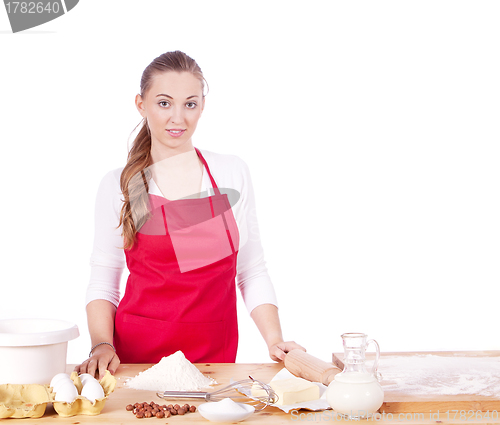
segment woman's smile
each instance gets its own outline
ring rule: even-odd
[[[167,133],[172,137],[177,137],[175,138],[182,136],[186,130],[184,129],[166,129]]]

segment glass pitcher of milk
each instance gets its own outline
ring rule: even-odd
[[[340,373],[336,375],[334,380],[329,384],[326,394],[327,400],[333,410],[348,419],[359,419],[370,418],[382,405],[384,397],[384,393],[379,382],[377,370],[380,352],[378,343],[374,340],[367,341],[367,335],[362,333],[346,333],[341,336],[343,340],[344,354],[344,370]],[[374,344],[376,351],[376,357],[372,368],[368,371],[365,364],[365,353],[366,349],[369,344]]]

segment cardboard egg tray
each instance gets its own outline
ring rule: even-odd
[[[31,384],[27,385],[11,384],[6,384],[0,385],[0,418],[38,418],[44,415],[47,404],[52,403],[55,411],[61,416],[66,417],[78,415],[98,415],[104,407],[105,401],[114,390],[116,383],[116,379],[107,370],[105,376],[101,379],[100,383],[104,391],[105,397],[98,399],[93,403],[84,397],[79,395],[73,402],[69,403],[55,401],[55,394],[49,385]],[[77,373],[73,372],[70,377],[80,393],[82,388],[82,383]]]

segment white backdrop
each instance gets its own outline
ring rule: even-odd
[[[499,3],[495,1],[244,1],[83,0],[67,15],[31,30],[12,35],[6,13],[0,12],[0,116],[2,200],[1,317],[52,317],[77,322],[82,336],[69,343],[68,363],[78,363],[86,357],[90,346],[84,304],[93,236],[94,199],[99,181],[107,171],[125,164],[128,136],[141,119],[133,103],[143,68],[155,57],[168,50],[183,50],[198,61],[210,85],[205,112],[194,138],[196,147],[239,155],[249,164],[254,182],[261,233],[269,269],[278,295],[285,339],[294,339],[316,356],[329,361],[332,352],[341,350],[341,332],[361,331],[378,340],[383,351],[499,349],[498,316],[500,233],[500,125],[500,49]],[[265,345],[240,300],[240,347],[237,362],[270,362]]]

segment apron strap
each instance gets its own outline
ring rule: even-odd
[[[205,167],[209,176],[212,186],[216,195],[220,195],[221,194],[217,185],[211,173],[208,165],[206,161],[199,150],[196,147],[194,148],[197,153],[199,158]]]
[[[219,189],[211,173],[208,165],[206,161],[200,151],[195,147],[197,153],[199,158],[205,167],[209,176],[212,186],[216,195],[220,196],[221,194]],[[223,212],[221,215],[226,231],[231,248],[233,255],[236,251],[232,239],[230,231],[227,223],[226,218]],[[231,210],[231,207],[227,198],[225,198],[228,210]],[[214,214],[212,203],[209,196],[210,201],[210,205],[212,209],[212,217]]]

